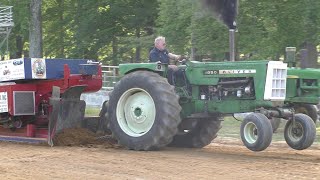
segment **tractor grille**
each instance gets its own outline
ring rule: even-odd
[[[31,91],[15,91],[13,92],[14,110],[14,115],[34,115],[35,113],[35,92]]]
[[[286,95],[286,89],[287,69],[287,64],[280,61],[270,61],[268,64],[267,74],[265,86],[265,91],[264,98],[265,100],[278,101],[282,101],[285,99]]]

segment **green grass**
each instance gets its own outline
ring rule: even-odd
[[[225,117],[223,122],[222,123],[222,127],[218,134],[219,134],[220,137],[229,137],[241,139],[240,136],[240,129],[241,121],[238,121],[236,120],[232,117]],[[282,120],[280,125],[277,131],[273,135],[273,141],[285,141],[284,136],[284,128],[286,121],[287,120]],[[316,144],[320,144],[320,124],[318,121],[317,126],[317,138],[316,136],[315,142]]]
[[[85,116],[98,116],[100,112],[100,108],[94,107],[87,107],[85,111]]]
[[[220,135],[218,136],[225,137],[240,138],[240,129],[241,121],[239,121],[235,119],[232,117],[225,117],[223,122],[222,123],[222,127],[218,133]]]

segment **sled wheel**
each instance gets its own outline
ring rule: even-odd
[[[168,84],[167,80],[156,73],[147,71],[136,71],[125,76],[118,82],[110,96],[108,110],[109,122],[109,127],[113,135],[118,141],[120,144],[129,149],[138,150],[154,150],[165,146],[172,141],[173,136],[176,134],[178,125],[181,122],[180,115],[181,108],[178,102],[179,97],[175,94],[174,87]]]
[[[270,120],[264,115],[260,113],[252,113],[248,115],[247,115],[242,122],[240,129],[241,138],[245,146],[249,149],[253,151],[261,151],[265,149],[270,145],[272,138],[272,128]]]
[[[307,148],[311,146],[313,143],[316,137],[316,127],[312,119],[308,116],[304,114],[295,114],[295,122],[294,124],[292,120],[287,121],[284,131],[284,136],[287,143],[291,148],[298,150],[302,150]]]
[[[198,120],[196,123],[195,127],[194,127],[190,130],[181,129],[182,133],[178,133],[178,134],[174,136],[173,141],[168,145],[173,147],[194,148],[201,148],[211,143],[217,136],[218,131],[221,129],[221,120],[218,118],[213,118],[211,119],[206,119]]]

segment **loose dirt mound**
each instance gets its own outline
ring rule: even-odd
[[[65,129],[62,133],[56,134],[53,140],[54,145],[57,146],[79,146],[96,147],[101,146],[105,148],[119,148],[119,145],[118,145],[116,140],[111,137],[111,135],[99,136],[92,132],[86,129],[82,128],[73,128],[69,129]]]

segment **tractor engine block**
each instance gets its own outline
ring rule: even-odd
[[[248,78],[245,78],[242,77],[238,78],[221,78],[218,83],[217,85],[200,86],[199,95],[199,99],[202,100],[222,100],[228,98],[236,98],[243,99],[254,98],[255,96],[253,79],[252,77]]]

